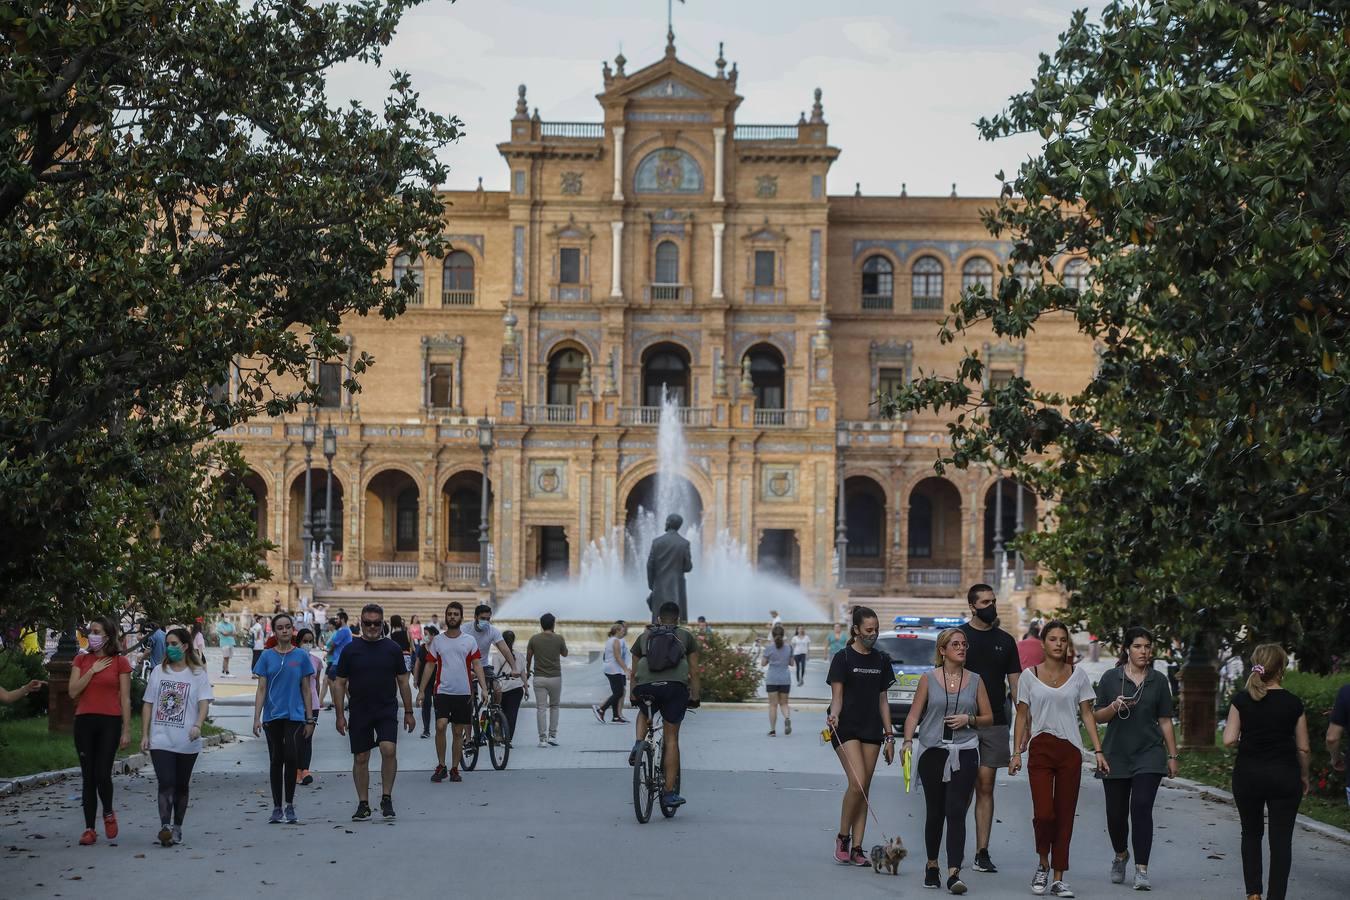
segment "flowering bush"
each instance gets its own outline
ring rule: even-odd
[[[751,655],[738,649],[719,633],[715,632],[711,634],[696,634],[696,639],[699,643],[698,666],[701,682],[701,699],[710,701],[731,702],[744,702],[754,698],[762,678],[762,671]]]

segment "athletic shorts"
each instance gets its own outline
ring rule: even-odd
[[[765,689],[767,693],[775,693],[790,694],[790,684],[786,683],[784,684],[766,684]]]
[[[993,725],[976,729],[979,740],[979,751],[980,767],[1003,768],[1009,764],[1011,755],[1009,725]]]
[[[352,754],[358,754],[368,752],[379,743],[387,742],[396,743],[398,734],[398,716],[396,708],[390,711],[372,716],[368,715],[359,717],[350,716],[348,720],[348,733]]]
[[[222,659],[230,659],[232,655],[233,646],[223,646],[219,649],[221,649]]]
[[[435,716],[437,720],[448,719],[453,725],[467,725],[472,723],[472,699],[470,695],[454,695],[437,693],[434,698],[434,704]]]
[[[883,742],[883,738],[879,735],[868,735],[864,736],[853,732],[836,728],[833,734],[833,746],[837,748],[843,744],[852,741],[858,741],[859,743],[880,746]]]
[[[676,724],[681,723],[685,715],[690,697],[688,685],[681,682],[668,681],[636,685],[632,692],[635,698],[650,700],[665,722]]]

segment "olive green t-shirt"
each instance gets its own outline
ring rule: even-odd
[[[1116,667],[1103,674],[1097,684],[1095,708],[1100,709],[1110,705],[1118,696],[1138,700],[1130,708],[1127,719],[1118,715],[1107,724],[1103,746],[1110,772],[1109,778],[1130,778],[1137,774],[1167,774],[1167,752],[1159,722],[1159,718],[1170,718],[1173,714],[1173,702],[1167,677],[1153,668],[1149,670],[1142,685],[1137,685],[1126,676],[1123,667]]]
[[[567,652],[565,639],[555,632],[539,632],[530,638],[527,645],[527,651],[533,655],[533,674],[537,677],[561,677],[560,657]]]
[[[632,655],[636,661],[634,677],[634,685],[671,681],[686,684],[690,684],[690,656],[698,651],[698,642],[691,632],[683,627],[677,626],[675,632],[685,647],[685,655],[673,668],[654,673],[649,670],[646,651],[646,641],[650,632],[645,630],[638,637],[632,647]]]

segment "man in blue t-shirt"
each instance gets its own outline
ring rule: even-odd
[[[342,609],[329,622],[334,631],[327,643],[327,657],[324,675],[320,688],[320,708],[333,709],[331,702],[324,708],[324,698],[330,689],[332,680],[336,677],[337,666],[343,650],[353,641],[353,635],[348,626],[348,614]]]
[[[164,661],[166,650],[166,633],[161,625],[153,624],[146,627],[150,631],[148,652],[152,668],[159,667]]]

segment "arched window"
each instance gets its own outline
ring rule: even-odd
[[[421,306],[423,302],[423,272],[420,258],[415,256],[411,257],[407,254],[400,254],[393,261],[393,279],[396,285],[401,285],[405,278],[411,278],[416,284],[415,296],[408,303]]]
[[[443,305],[449,306],[472,305],[474,294],[474,263],[472,257],[464,251],[454,251],[446,256],[443,267]]]
[[[703,178],[701,169],[695,159],[687,153],[676,148],[661,148],[646,155],[638,165],[635,174],[635,193],[701,193],[703,189]]]
[[[549,359],[548,370],[548,405],[575,406],[585,359],[584,354],[575,348],[564,348],[554,352]]]
[[[991,295],[993,290],[993,265],[986,259],[982,257],[975,257],[968,260],[964,265],[962,270],[961,289],[964,294],[977,287],[983,288],[986,295]]]
[[[1087,287],[1087,279],[1089,268],[1088,263],[1080,257],[1069,261],[1065,266],[1062,279],[1064,288],[1082,293]]]
[[[862,268],[862,292],[861,303],[863,309],[893,309],[894,274],[892,263],[885,256],[873,255],[865,261]]]
[[[655,261],[654,284],[674,285],[679,283],[679,250],[677,245],[672,241],[667,240],[660,243],[657,247],[655,253]]]
[[[755,398],[755,408],[767,410],[785,410],[785,367],[783,358],[777,349],[769,345],[756,345],[746,355]]]
[[[1024,292],[1030,291],[1037,286],[1042,277],[1042,273],[1037,268],[1027,263],[1019,262],[1013,267],[1013,277],[1021,286]]]
[[[942,308],[943,278],[943,268],[937,259],[931,256],[924,256],[914,263],[911,276],[912,296],[912,308],[916,310],[933,310]]]
[[[689,358],[687,352],[676,344],[657,344],[647,351],[643,360],[643,406],[658,407],[662,405],[662,390],[663,384],[669,396],[680,406],[686,406],[689,386]]]
[[[418,548],[418,518],[419,500],[417,487],[411,486],[399,493],[396,503],[396,552],[416,552]]]

